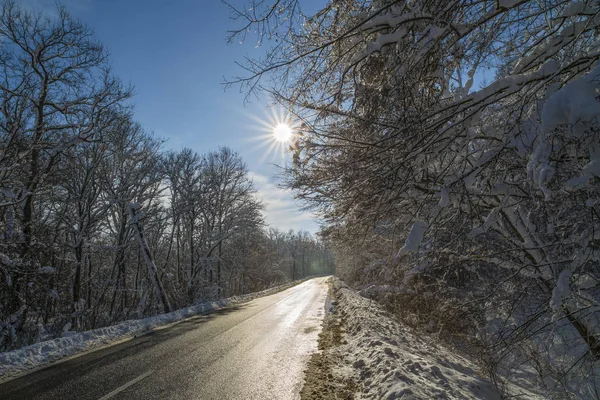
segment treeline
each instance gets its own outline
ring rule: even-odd
[[[311,17],[301,13],[302,0],[281,0],[274,6],[250,0],[247,8],[231,8],[234,19],[249,24],[261,38],[275,38],[269,58],[248,63],[249,75],[233,81],[251,90],[265,84],[261,79],[269,74],[269,91],[305,123],[293,147],[296,156],[288,169],[288,186],[323,215],[328,223],[325,233],[334,246],[339,274],[369,295],[375,296],[406,322],[477,356],[497,383],[523,370],[551,396],[596,399],[600,393],[600,186],[600,105],[598,98],[600,75],[600,9],[597,1],[535,1],[355,0],[331,1]],[[250,30],[244,25],[233,37],[243,39]]]
[[[132,93],[110,71],[105,49],[95,40],[90,29],[59,7],[57,16],[49,17],[24,11],[12,1],[1,2],[0,19],[0,352],[75,331],[97,328],[120,321],[165,312],[200,301],[260,290],[275,284],[333,270],[333,259],[322,243],[305,232],[282,232],[265,226],[262,215],[263,208],[240,155],[225,147],[202,155],[187,148],[176,152],[164,150],[162,141],[147,133],[135,122],[127,102]]]

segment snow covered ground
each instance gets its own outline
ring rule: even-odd
[[[354,399],[501,399],[501,394],[491,381],[481,376],[476,365],[465,358],[425,338],[418,337],[415,332],[396,321],[377,302],[365,298],[336,279],[333,283],[334,289],[333,317],[338,319],[343,333],[339,345],[325,350],[337,365],[332,370],[338,382],[354,382]],[[533,393],[520,387],[512,386],[509,390],[514,398],[539,398]]]
[[[42,342],[10,352],[0,353],[0,383],[66,358],[70,357],[120,342],[156,329],[164,328],[171,324],[199,315],[204,314],[260,297],[273,294],[303,282],[304,279],[262,291],[199,304],[177,310],[170,313],[155,316],[142,319],[125,321],[116,325],[78,333],[64,337]]]

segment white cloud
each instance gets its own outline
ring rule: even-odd
[[[286,231],[290,229],[299,230],[305,230],[315,234],[318,230],[318,224],[314,221],[315,216],[312,213],[300,210],[300,205],[294,200],[291,192],[280,188],[265,176],[254,172],[249,172],[249,176],[253,181],[259,196],[265,204],[266,208],[264,212],[265,220],[271,226]]]

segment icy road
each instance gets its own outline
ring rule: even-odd
[[[277,294],[256,299],[247,303],[207,315],[193,318],[164,329],[54,365],[0,385],[0,400],[53,399],[103,400],[112,399],[282,399],[297,399],[303,383],[303,370],[309,357],[317,348],[317,336],[324,313],[327,290],[326,278],[316,278]]]

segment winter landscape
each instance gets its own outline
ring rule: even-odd
[[[600,399],[600,2],[595,0],[224,0],[220,1],[0,0],[0,399]]]

